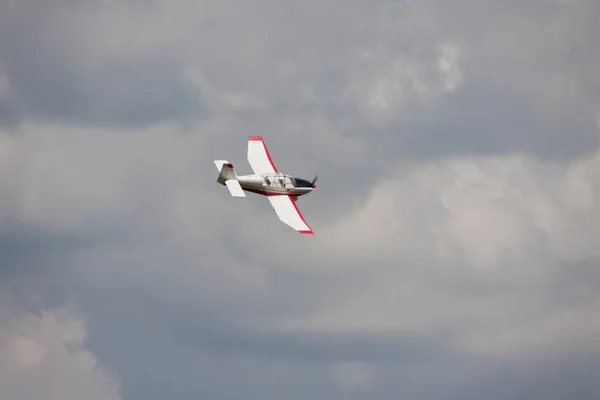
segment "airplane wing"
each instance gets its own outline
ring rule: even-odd
[[[289,195],[277,195],[267,197],[278,216],[281,221],[295,229],[301,233],[306,234],[313,234],[313,231],[304,219],[296,204]]]
[[[247,158],[255,174],[270,173],[274,173],[279,172],[272,160],[262,136],[250,136],[248,139],[248,147]]]

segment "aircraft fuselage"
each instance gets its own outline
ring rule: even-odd
[[[290,175],[279,172],[277,173],[269,173],[246,175],[237,176],[238,181],[243,190],[266,196],[287,195],[294,197],[299,197],[311,192],[314,189],[315,185],[308,181],[300,178],[295,178]],[[225,186],[225,180],[219,180],[218,182]]]

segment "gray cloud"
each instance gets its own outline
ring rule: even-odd
[[[0,367],[12,372],[16,353],[56,346],[60,358],[39,359],[38,371],[1,387],[12,398],[27,388],[29,398],[53,393],[47,384],[57,375],[88,383],[78,387],[92,397],[105,398],[120,390],[120,398],[563,398],[577,389],[577,398],[597,399],[600,389],[591,372],[600,368],[597,2],[6,2],[0,19]],[[241,172],[251,171],[245,160],[247,135],[264,135],[279,168],[301,176],[321,173],[318,191],[298,203],[317,234],[302,238],[278,221],[264,198],[232,199],[217,183],[212,159],[229,158]],[[53,341],[44,336],[43,316],[65,316],[77,326],[75,339],[106,371],[95,375],[89,363],[79,364],[70,350],[71,325],[56,322]]]
[[[13,89],[4,110],[9,122],[26,115],[97,125],[146,125],[169,119],[188,120],[236,106],[255,110],[251,129],[264,129],[290,135],[315,129],[315,123],[324,118],[329,130],[342,131],[342,137],[358,137],[373,153],[394,146],[399,157],[411,159],[452,154],[516,152],[570,159],[597,146],[596,127],[593,115],[597,80],[594,67],[600,57],[592,39],[598,32],[593,17],[599,13],[594,2],[539,2],[507,7],[496,5],[491,12],[487,6],[466,1],[450,8],[444,2],[370,3],[329,2],[330,14],[320,2],[271,7],[263,14],[261,3],[253,5],[201,4],[182,0],[167,7],[156,3],[48,3],[42,8],[33,2],[15,5],[10,1],[3,16],[2,65]],[[490,13],[498,16],[492,21],[482,17]]]
[[[10,91],[3,121],[11,122],[15,119],[28,117],[65,122],[110,126],[146,125],[201,112],[198,105],[200,94],[192,90],[181,78],[181,66],[176,55],[149,51],[139,40],[145,38],[142,30],[152,28],[136,17],[142,15],[144,8],[131,9],[128,5],[52,2],[42,5],[37,2],[8,2],[2,16],[2,39],[0,43],[0,66],[10,82]]]

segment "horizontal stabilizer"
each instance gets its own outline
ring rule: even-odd
[[[225,181],[225,183],[230,192],[233,197],[246,197],[245,194],[238,181],[234,179],[230,179]]]

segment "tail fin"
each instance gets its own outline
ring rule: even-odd
[[[237,175],[235,172],[233,165],[225,160],[214,160],[215,164],[220,172],[217,181],[222,184],[227,186],[232,196],[237,197],[246,197],[237,179]]]
[[[223,164],[228,164],[230,163],[226,160],[215,160],[214,162],[219,172],[221,172],[221,171]]]
[[[234,168],[232,164],[225,161],[220,167],[220,172],[217,181],[220,183],[224,184],[225,181],[230,180],[237,180],[237,176],[235,172]]]

